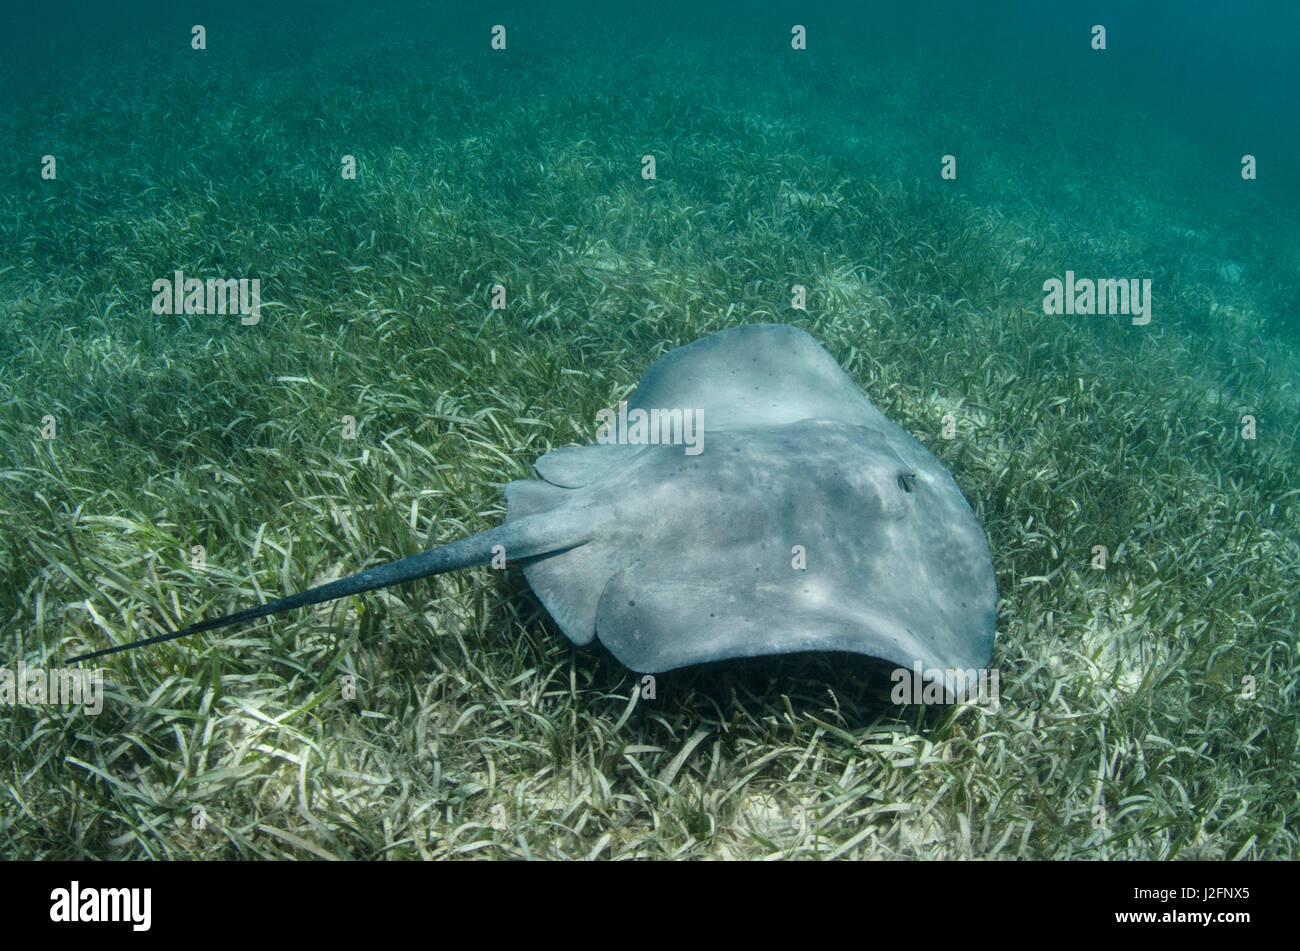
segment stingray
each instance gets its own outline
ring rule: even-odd
[[[289,610],[506,558],[520,564],[526,580],[565,635],[578,646],[598,639],[625,667],[648,674],[733,658],[811,651],[847,651],[874,657],[953,686],[957,673],[986,667],[995,635],[996,586],[987,537],[950,473],[922,444],[876,409],[825,350],[807,333],[785,325],[750,325],[724,330],[671,351],[649,367],[619,413],[623,438],[550,451],[534,463],[540,478],[506,484],[507,518],[499,527],[242,611],[73,659],[82,660],[249,621]],[[678,412],[697,427],[694,446],[685,443],[686,427],[677,428]],[[636,432],[635,420],[659,419],[658,433]]]

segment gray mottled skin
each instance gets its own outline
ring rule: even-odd
[[[918,660],[926,670],[986,667],[994,638],[996,587],[986,536],[949,472],[926,448],[875,409],[827,353],[807,333],[782,325],[757,325],[724,331],[673,351],[648,368],[628,407],[700,409],[704,414],[704,449],[692,457],[679,446],[591,446],[553,451],[535,464],[545,480],[509,484],[510,523],[539,512],[563,513],[588,528],[586,543],[526,561],[524,575],[569,638],[582,645],[597,637],[629,668],[650,673],[725,658],[814,650],[852,650],[908,667]],[[805,549],[806,571],[792,568],[794,546]]]
[[[947,469],[919,442],[880,413],[810,335],[783,325],[753,325],[726,330],[672,351],[649,368],[629,401],[629,408],[703,410],[704,451],[691,456],[679,445],[593,445],[555,450],[535,463],[541,478],[507,485],[508,519],[496,529],[254,608],[135,645],[207,630],[358,592],[489,561],[495,544],[522,563],[526,578],[566,635],[578,645],[597,639],[634,671],[656,672],[719,659],[812,650],[845,650],[928,670],[984,668],[991,654],[996,614],[995,580],[985,534]],[[807,568],[794,568],[796,545]]]

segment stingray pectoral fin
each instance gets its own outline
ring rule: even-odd
[[[610,575],[625,561],[612,546],[595,539],[597,533],[592,531],[593,540],[562,549],[547,552],[523,561],[523,571],[530,586],[567,637],[577,645],[585,645],[594,640],[596,605]],[[537,480],[511,482],[505,487],[509,511],[508,525],[518,518],[550,512],[556,523],[557,535],[583,536],[583,524],[594,528],[590,508],[579,505],[571,510],[561,511],[563,504],[574,498],[575,491]],[[572,520],[568,526],[561,528],[559,523],[565,519]]]
[[[756,565],[752,573],[739,566],[720,581],[719,576],[689,570],[665,572],[640,561],[613,576],[602,594],[595,614],[598,637],[618,660],[635,671],[655,673],[689,665],[737,657],[752,657],[804,651],[846,651],[876,657],[909,669],[918,660],[924,668],[980,667],[989,659],[978,645],[970,650],[946,650],[948,640],[912,626],[910,617],[864,602],[859,588],[846,589],[853,579],[828,573],[798,572],[785,567]]]
[[[547,512],[519,519],[478,534],[405,558],[397,560],[239,612],[207,620],[180,630],[119,645],[71,658],[69,663],[91,659],[258,619],[302,607],[490,562],[501,551],[510,559],[530,557],[550,551],[583,543],[586,539],[579,527],[568,534],[571,522]]]
[[[621,443],[596,443],[587,445],[563,447],[547,453],[535,461],[534,468],[550,484],[565,488],[577,488],[589,485],[628,461],[647,447],[641,445]]]
[[[568,499],[571,490],[539,480],[516,480],[505,485],[505,495],[508,511],[507,523],[526,517],[540,514],[556,508]]]
[[[657,673],[695,664],[737,657],[749,657],[808,650],[831,649],[832,642],[848,640],[853,632],[843,620],[823,616],[810,626],[808,617],[796,617],[756,589],[748,592],[722,589],[712,582],[688,576],[646,575],[644,563],[630,567],[613,578],[600,598],[595,623],[600,640],[622,664],[637,672]]]
[[[593,541],[583,545],[528,560],[523,566],[523,572],[530,586],[565,635],[575,644],[587,645],[595,638],[597,629],[597,607],[609,577],[616,569],[610,563],[620,555],[609,545]]]
[[[707,429],[732,429],[786,424],[809,418],[833,420],[876,428],[896,428],[874,407],[832,357],[808,333],[788,325],[760,324],[729,328],[669,352],[648,368],[627,401],[629,412],[636,409],[670,408],[695,409]]]

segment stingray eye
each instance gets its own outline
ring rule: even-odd
[[[917,477],[915,473],[900,473],[897,478],[899,488],[905,493],[912,493]]]

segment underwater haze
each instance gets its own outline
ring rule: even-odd
[[[1300,852],[1297,601],[1300,584],[1300,132],[1300,7],[1284,2],[1121,2],[703,3],[58,3],[6,5],[0,32],[0,853],[21,859],[536,858],[1295,859]],[[997,590],[996,636],[978,697],[919,696],[912,675],[867,657],[822,652],[727,660],[652,674],[627,669],[598,644],[572,645],[513,563],[490,564],[85,662],[69,658],[176,630],[487,530],[506,517],[503,489],[554,448],[591,443],[652,362],[713,332],[767,322],[807,331],[870,400],[949,470],[987,538]]]

